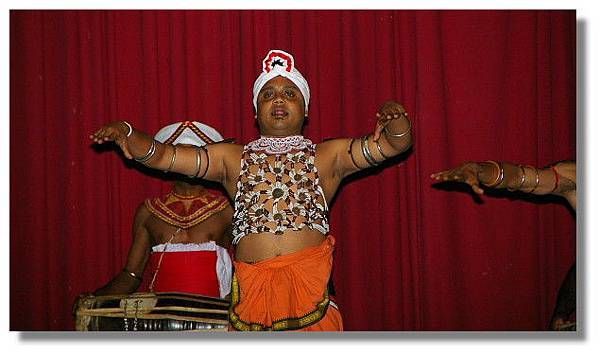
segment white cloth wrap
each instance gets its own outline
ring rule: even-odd
[[[217,255],[216,270],[216,274],[219,281],[220,297],[223,298],[230,293],[232,276],[232,261],[226,249],[218,245],[213,241],[202,243],[180,243],[168,244],[165,251],[165,244],[160,244],[152,247],[152,252],[156,253],[167,252],[181,252],[204,251],[215,251]]]
[[[301,92],[303,96],[305,104],[305,113],[308,112],[310,97],[310,92],[308,82],[304,77],[294,66],[293,56],[285,51],[279,50],[271,50],[267,55],[263,63],[271,56],[273,52],[277,53],[278,52],[290,58],[290,61],[284,61],[285,66],[292,66],[291,70],[289,71],[283,66],[279,66],[272,67],[268,73],[264,67],[263,71],[254,82],[253,91],[253,103],[256,110],[257,108],[257,103],[258,95],[263,86],[270,80],[278,76],[284,77],[292,81],[298,88]]]

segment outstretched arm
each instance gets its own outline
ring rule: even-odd
[[[387,159],[391,158],[409,149],[412,145],[412,124],[405,109],[399,103],[392,101],[385,102],[376,114],[377,122],[373,133],[359,138],[342,138],[322,143],[323,149],[319,149],[332,160],[334,173],[341,178],[360,170],[376,166],[380,164]]]
[[[142,204],[138,209],[134,220],[133,231],[133,241],[129,253],[126,265],[124,269],[105,285],[94,292],[96,296],[104,295],[123,294],[128,294],[136,291],[142,281],[141,275],[143,274],[150,252],[151,244],[151,237],[144,225],[145,221],[150,214],[146,207]]]
[[[202,147],[198,147],[164,144],[158,142],[143,132],[133,129],[129,123],[122,121],[115,121],[102,127],[89,136],[96,144],[103,144],[109,142],[115,142],[123,152],[126,158],[135,160],[151,168],[166,171],[180,173],[193,178],[201,178],[222,183],[226,175],[225,164],[225,157],[232,148],[233,144],[221,143],[213,144]]]
[[[554,194],[567,198],[574,209],[576,204],[574,198],[576,189],[575,162],[560,162],[545,168],[538,168],[528,165],[523,165],[506,162],[487,161],[485,162],[466,162],[452,169],[434,173],[430,177],[438,181],[451,181],[462,182],[470,185],[474,192],[478,194],[484,193],[481,185],[491,188],[505,188],[511,191],[519,191],[539,195]]]

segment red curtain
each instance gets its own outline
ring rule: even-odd
[[[334,258],[334,285],[347,330],[541,330],[546,328],[562,278],[575,259],[575,220],[561,199],[495,191],[478,200],[461,185],[435,185],[428,175],[467,160],[503,160],[542,166],[557,160],[575,159],[575,11],[11,11],[10,203],[10,329],[15,330],[67,330],[75,327],[70,308],[77,295],[101,286],[123,267],[131,241],[131,224],[136,207],[146,198],[167,191],[170,185],[157,174],[136,166],[106,147],[94,147],[87,136],[105,122],[124,119],[151,135],[163,126],[178,120],[201,120],[243,144],[257,137],[250,88],[260,69],[260,62],[269,49],[278,48],[291,52],[311,87],[311,109],[304,135],[317,142],[327,138],[362,135],[373,131],[377,106],[391,98],[403,103],[414,120],[415,147],[399,160],[349,179],[341,188],[332,206],[331,225],[337,243]]]

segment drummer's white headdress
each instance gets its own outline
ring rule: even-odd
[[[295,67],[294,59],[292,55],[282,50],[270,50],[263,61],[262,72],[255,81],[253,88],[253,101],[255,109],[257,109],[257,102],[258,94],[264,85],[270,80],[275,77],[280,76],[287,78],[293,82],[299,89],[303,96],[305,104],[305,110],[307,113],[310,99],[310,93],[309,86],[306,80],[302,75]]]
[[[219,132],[213,128],[205,124],[194,121],[185,121],[182,122],[171,124],[162,128],[154,137],[158,142],[169,144],[190,144],[200,147],[209,144],[222,141],[224,139]]]

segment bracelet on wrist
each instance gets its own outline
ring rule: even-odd
[[[395,134],[394,133],[390,133],[387,127],[387,124],[384,128],[383,131],[388,137],[399,138],[400,138],[410,133],[412,126],[412,124],[409,118],[408,119],[408,114],[405,112],[404,112],[400,115],[404,116],[407,119],[408,123],[408,128],[403,132]]]
[[[135,160],[143,164],[150,160],[154,155],[156,152],[156,140],[153,139],[149,148],[149,149],[145,155],[141,157],[134,157]]]
[[[518,165],[521,171],[520,180],[518,187],[514,188],[507,186],[507,190],[513,192],[521,189],[523,186],[525,182],[525,171],[523,166],[522,165]]]
[[[126,137],[130,137],[133,132],[133,129],[131,125],[126,121],[122,121],[128,128],[128,133],[127,131]]]
[[[539,186],[540,179],[539,177],[539,173],[538,169],[530,165],[525,166],[527,167],[534,170],[535,174],[535,185],[528,191],[522,191],[528,193],[533,193]]]
[[[490,161],[486,161],[486,163],[490,163],[494,165],[497,169],[498,173],[493,182],[488,184],[489,183],[482,182],[483,185],[489,187],[494,188],[501,184],[504,178],[504,171],[502,163],[499,163],[495,161],[491,160]]]
[[[127,274],[129,276],[141,282],[142,281],[143,281],[142,277],[138,275],[133,272],[129,271],[128,269],[124,268],[123,271],[123,273]]]

